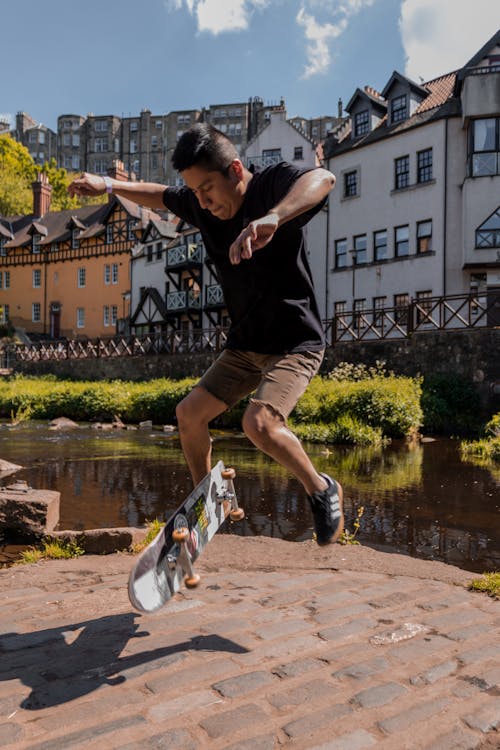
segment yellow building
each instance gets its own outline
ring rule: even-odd
[[[55,212],[49,212],[51,187],[43,173],[33,185],[34,209],[32,216],[0,217],[0,323],[9,323],[34,338],[91,338],[115,335],[120,322],[129,318],[131,249],[137,240],[136,232],[140,233],[155,213],[113,195],[107,204]]]

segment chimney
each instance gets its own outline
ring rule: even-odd
[[[343,103],[341,98],[339,98],[338,101],[338,117],[341,118],[343,117]]]
[[[33,213],[36,218],[42,218],[49,211],[51,203],[52,186],[51,186],[47,175],[43,173],[38,173],[36,181],[32,183],[33,197]]]
[[[129,177],[128,173],[125,169],[124,163],[119,160],[113,160],[112,166],[108,171],[108,176],[113,179],[123,181],[128,181]]]

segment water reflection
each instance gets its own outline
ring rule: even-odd
[[[457,443],[442,440],[422,445],[394,445],[385,449],[308,447],[317,467],[337,477],[344,484],[346,525],[351,526],[359,507],[364,506],[359,539],[365,543],[387,547],[419,557],[444,561],[478,572],[500,568],[499,480],[487,468],[460,462]],[[50,432],[45,425],[30,424],[12,429],[4,425],[0,430],[0,458],[24,465],[24,469],[1,482],[6,485],[15,479],[24,479],[35,488],[56,489],[61,493],[61,528],[85,529],[99,527],[140,525],[149,519],[167,517],[190,491],[190,482],[177,439],[159,432],[98,432],[89,428],[63,433]],[[238,498],[248,514],[243,524],[230,525],[226,532],[244,535],[264,535],[299,541],[312,536],[311,518],[302,487],[279,466],[258,452],[242,436],[218,434],[214,436],[214,458],[220,458],[237,469]]]

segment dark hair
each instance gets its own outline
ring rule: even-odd
[[[176,146],[172,156],[172,165],[179,173],[194,165],[200,166],[210,171],[218,171],[224,173],[228,168],[234,159],[239,158],[238,152],[231,141],[220,131],[208,123],[197,123],[182,134]]]

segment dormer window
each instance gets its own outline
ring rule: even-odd
[[[391,122],[392,124],[400,122],[407,118],[407,94],[402,94],[402,95],[395,97],[391,100]]]
[[[112,224],[107,224],[106,227],[106,244],[111,244],[113,243],[114,235],[114,229]]]
[[[76,228],[72,228],[71,233],[71,245],[72,249],[78,249],[80,244],[79,237],[79,230]]]
[[[5,239],[0,237],[0,257],[6,257],[7,255],[7,250],[5,246]]]
[[[32,239],[32,253],[35,254],[39,254],[41,251],[40,246],[41,240],[41,236],[37,234],[33,234]]]
[[[354,133],[355,137],[359,137],[368,133],[369,131],[369,110],[364,110],[354,115]]]

